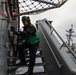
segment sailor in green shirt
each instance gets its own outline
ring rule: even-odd
[[[22,18],[22,22],[24,26],[23,29],[23,31],[16,32],[14,29],[12,30],[14,33],[15,34],[21,36],[25,39],[25,42],[21,44],[18,48],[19,57],[20,59],[20,63],[18,64],[23,65],[27,64],[26,63],[25,56],[24,58],[25,54],[24,56],[24,50],[25,48],[29,48],[30,53],[29,51],[30,54],[30,58],[28,71],[24,74],[22,75],[32,75],[33,73],[33,69],[35,64],[36,52],[39,45],[39,40],[38,31],[37,33],[36,29],[32,23],[31,25],[30,17],[26,16],[23,16]]]

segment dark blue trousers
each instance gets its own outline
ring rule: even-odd
[[[27,70],[32,71],[33,71],[34,66],[35,64],[36,52],[38,48],[39,44],[40,43],[37,43],[33,45],[29,45],[25,43],[24,43],[20,45],[19,44],[18,50],[19,56],[21,63],[22,63],[26,62],[25,58],[25,54],[24,49],[29,48],[30,59],[29,64],[29,69]]]

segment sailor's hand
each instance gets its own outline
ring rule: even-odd
[[[11,31],[14,32],[15,30],[15,28],[13,27],[11,27]]]

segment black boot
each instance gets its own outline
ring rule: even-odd
[[[17,63],[16,66],[25,66],[26,64],[26,62],[19,62],[21,63]]]
[[[33,75],[33,72],[32,71],[28,71],[24,74],[22,75]]]

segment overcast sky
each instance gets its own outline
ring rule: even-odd
[[[76,0],[68,0],[64,5],[59,8],[49,10],[43,13],[36,15],[31,15],[32,24],[33,22],[34,24],[36,20],[47,18],[49,20],[53,21],[52,25],[57,31],[64,40],[65,42],[66,40],[66,36],[64,35],[68,32],[65,31],[68,30],[70,27],[71,29],[71,24],[73,24],[73,28],[75,32],[74,33],[76,36]],[[76,44],[75,38],[76,40],[76,37],[73,38]]]

